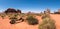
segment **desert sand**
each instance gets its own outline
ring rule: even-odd
[[[60,29],[60,14],[50,14],[51,17],[54,21],[55,19],[56,28],[59,29]]]
[[[35,25],[28,25],[28,23],[27,22],[23,22],[16,24],[11,24],[9,23],[10,21],[8,17],[6,16],[3,20],[1,16],[0,19],[0,29],[38,29],[38,25],[40,24],[42,20],[41,21],[41,16],[37,16],[35,17],[39,20],[39,24],[34,26]],[[60,29],[60,15],[56,14],[50,14],[51,18],[56,21],[55,25],[56,23],[56,29]]]

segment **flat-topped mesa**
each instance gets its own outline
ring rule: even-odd
[[[4,13],[21,13],[21,10],[18,9],[18,10],[12,8],[8,8]]]

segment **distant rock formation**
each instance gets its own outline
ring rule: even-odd
[[[17,9],[17,13],[21,13],[21,10]]]
[[[58,12],[60,12],[60,9],[58,9]]]
[[[54,12],[54,14],[60,14],[60,10],[59,8],[57,12]]]
[[[21,10],[18,9],[18,10],[12,8],[8,8],[4,13],[21,13]]]
[[[43,12],[46,14],[50,14],[50,9],[47,8],[46,11]]]
[[[60,12],[54,12],[54,14],[60,14]]]

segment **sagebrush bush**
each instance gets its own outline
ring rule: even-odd
[[[55,22],[54,20],[49,17],[47,17],[46,15],[42,17],[45,17],[43,18],[42,19],[42,24],[39,25],[39,29],[56,29]]]
[[[26,19],[27,21],[30,25],[34,25],[38,24],[38,20],[32,16],[28,16]]]
[[[50,21],[44,21],[41,25],[39,25],[39,29],[56,29],[56,27],[54,22],[50,20]],[[50,21],[51,21],[51,22]]]

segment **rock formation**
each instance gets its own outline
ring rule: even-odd
[[[18,10],[12,8],[8,8],[4,13],[21,13],[21,10],[18,9]]]
[[[59,8],[57,12],[54,12],[54,14],[60,14],[60,10]]]

